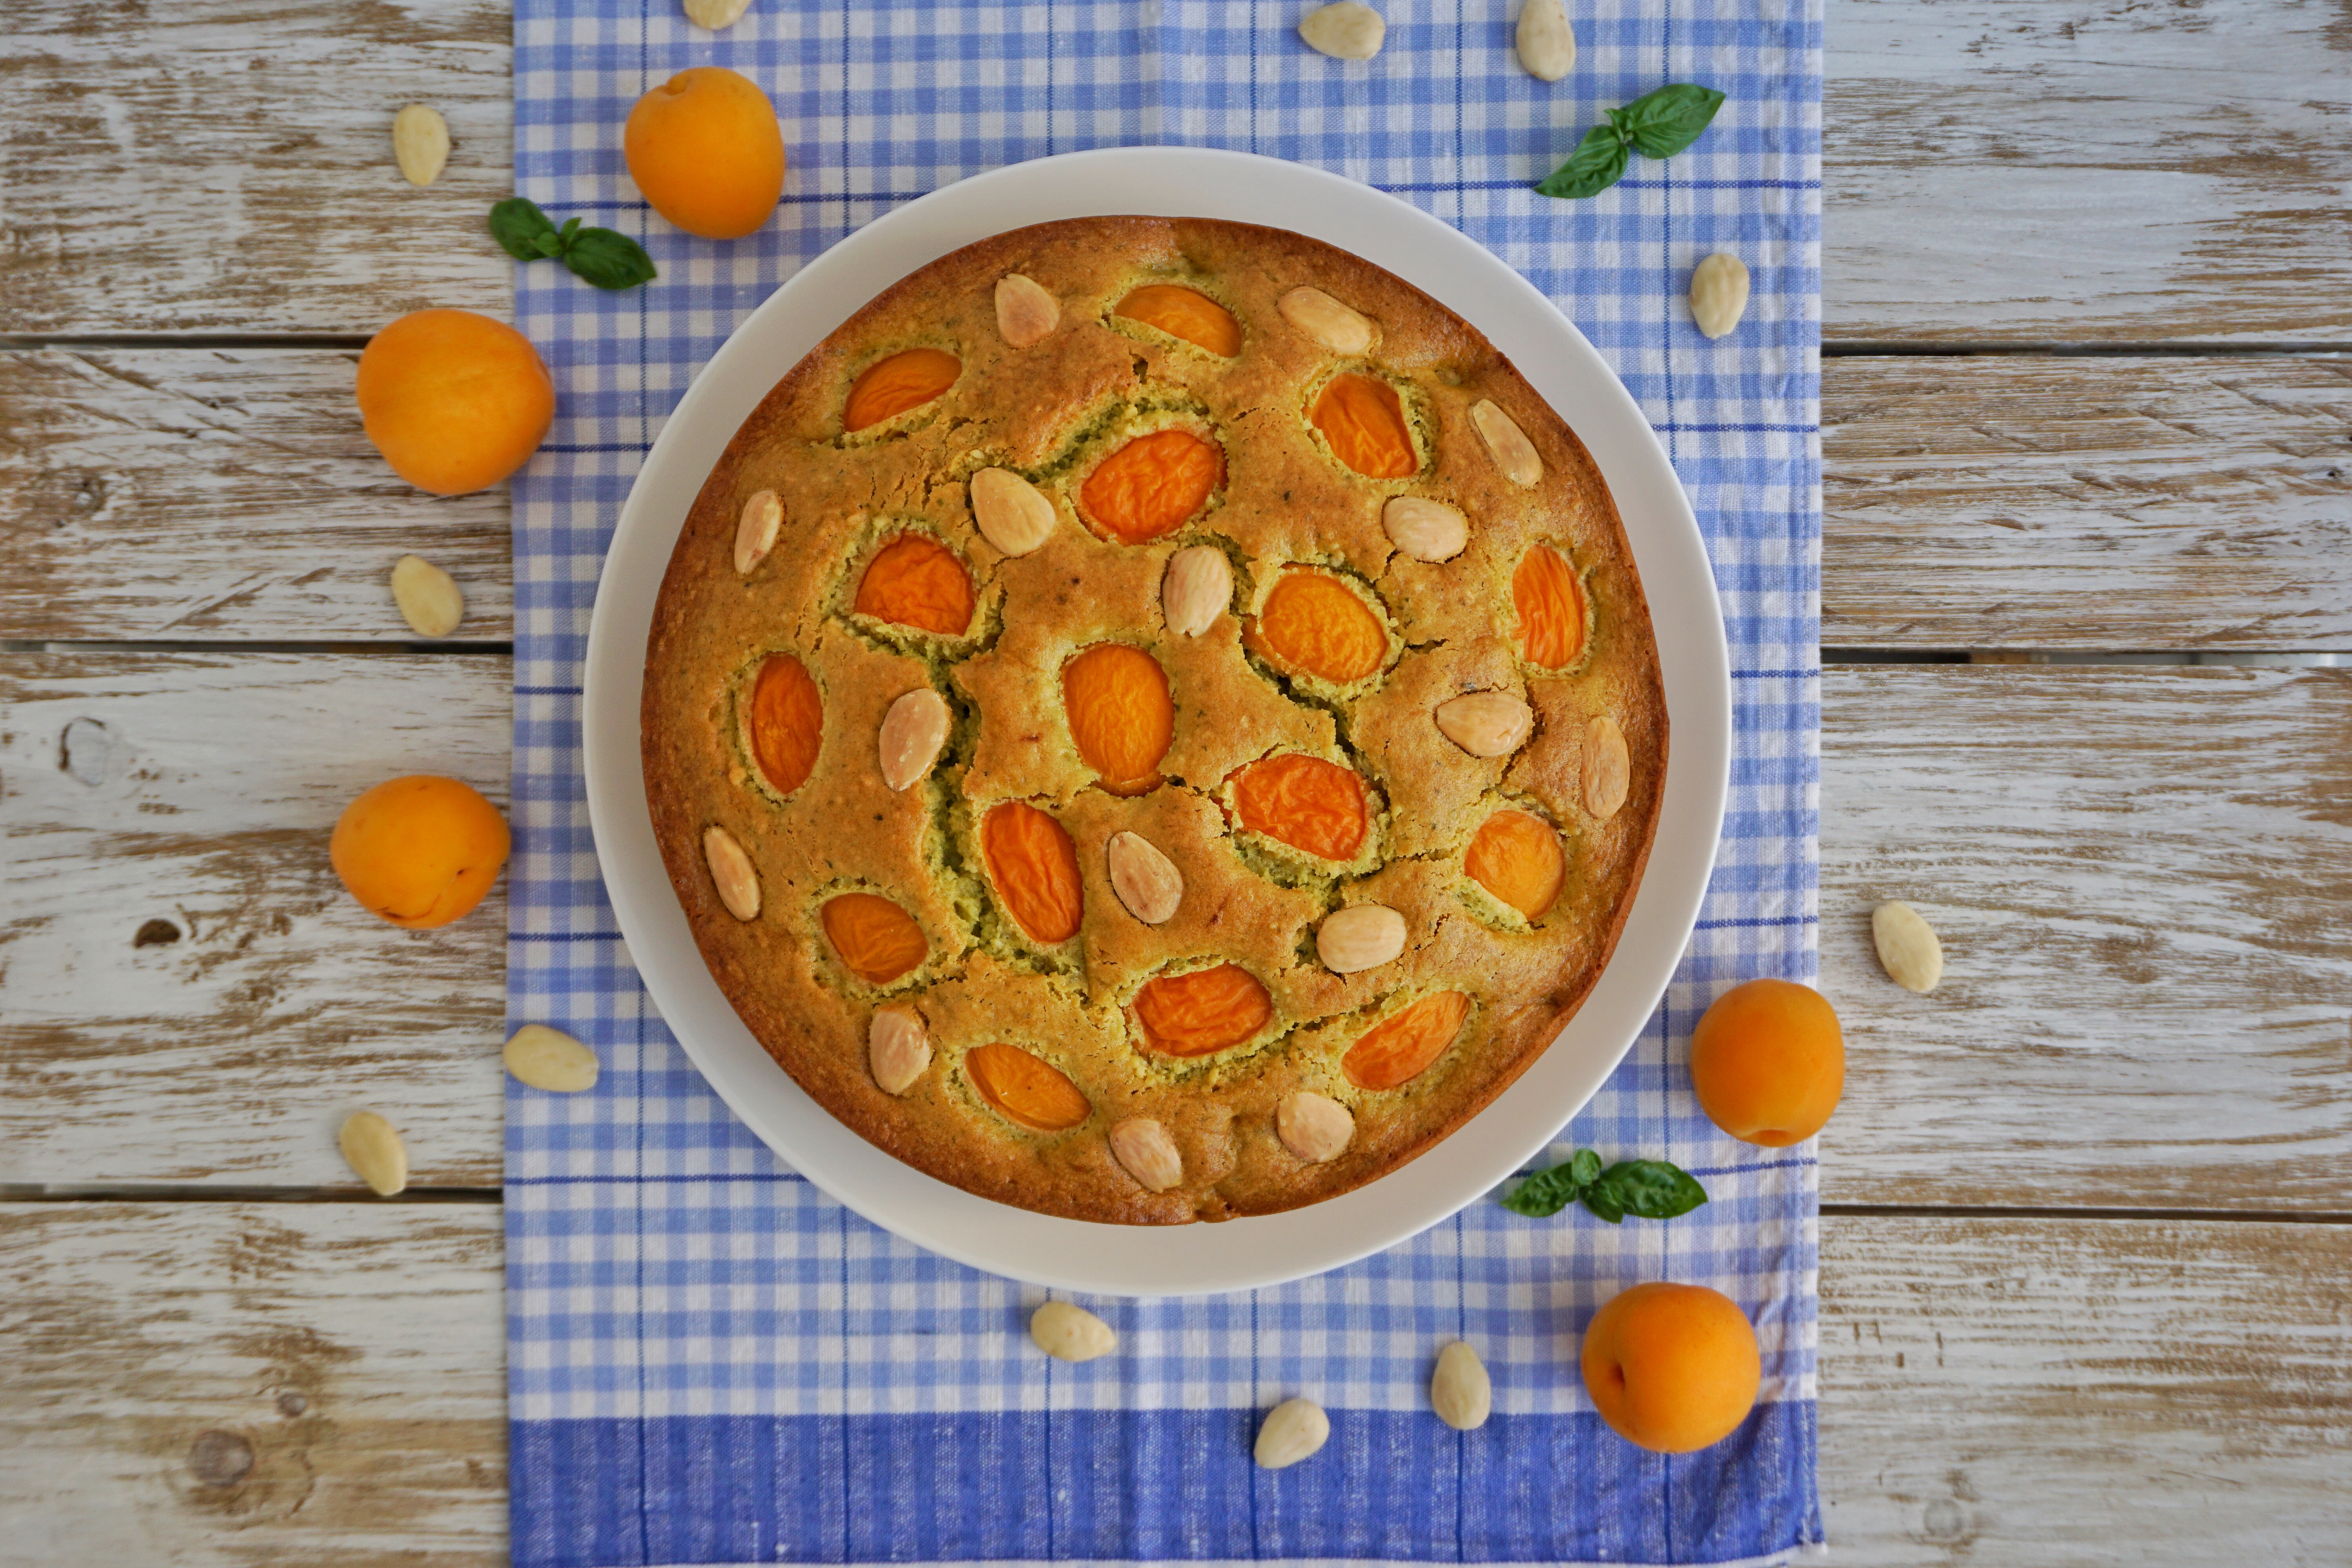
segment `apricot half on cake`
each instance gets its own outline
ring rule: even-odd
[[[641,728],[646,793],[667,866],[714,977],[768,1053],[835,1118],[918,1170],[996,1200],[1090,1221],[1165,1225],[1292,1209],[1377,1180],[1461,1127],[1546,1048],[1608,963],[1656,826],[1667,740],[1656,649],[1630,551],[1597,468],[1498,351],[1436,302],[1364,260],[1295,235],[1231,224],[1118,217],[1044,225],[967,247],[887,289],[793,366],[730,443],[681,528],[648,641]]]

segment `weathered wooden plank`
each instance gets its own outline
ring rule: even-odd
[[[0,938],[0,1184],[121,1180],[356,1186],[335,1147],[335,1128],[352,1109],[374,1108],[404,1130],[418,1184],[495,1184],[499,1173],[504,883],[469,917],[436,931],[403,931],[365,912],[340,888],[325,852],[332,825],[350,798],[382,779],[423,771],[460,776],[503,804],[508,789],[509,678],[505,658],[112,655],[78,658],[17,655],[0,658],[0,811],[8,889]]]
[[[2314,358],[1833,358],[1823,363],[1825,489],[1823,639],[1833,647],[2338,649],[2352,638],[2352,360]],[[510,581],[505,492],[436,500],[399,483],[363,439],[351,401],[351,355],[329,350],[152,350],[0,353],[0,638],[406,641],[384,582],[390,562],[411,549],[442,563],[467,586],[468,639],[508,636]]]
[[[1964,1563],[2235,1565],[2341,1563],[2352,1523],[2352,1230],[2335,1226],[2152,1221],[1963,1220],[1830,1217],[1822,1222],[1821,1480],[1834,1561],[1889,1568],[1954,1568]]]
[[[2344,1209],[2352,1205],[2352,1099],[2343,1079],[2351,1005],[2352,677],[2337,672],[1915,666],[1825,672],[1822,900],[1824,986],[1845,1016],[1853,1051],[1848,1100],[1827,1136],[1824,1195],[1843,1202]],[[347,1182],[328,1136],[336,1110],[372,1100],[408,1129],[423,1182],[496,1181],[502,948],[492,908],[439,933],[398,933],[352,907],[324,864],[325,833],[346,799],[380,777],[424,767],[493,784],[505,770],[507,665],[495,658],[102,655],[15,656],[0,662],[11,901],[0,944],[9,1010],[0,1039],[0,1182]],[[1936,994],[1915,998],[1880,975],[1867,941],[1868,909],[1890,896],[1910,900],[1943,930],[1950,969]],[[95,786],[59,768],[60,738],[76,721],[104,723],[112,750]],[[184,933],[172,945],[132,945],[152,918]]]
[[[145,332],[367,332],[398,313],[429,305],[461,306],[504,316],[510,307],[511,265],[483,227],[489,205],[511,193],[510,8],[498,0],[218,0],[97,11],[74,0],[16,0],[0,49],[0,202],[9,242],[0,258],[0,332],[62,334]],[[453,133],[448,168],[431,187],[412,188],[393,165],[391,118],[412,100],[439,108]]]
[[[1821,1472],[1828,1530],[1839,1562],[1888,1568],[1993,1562],[2073,1565],[2158,1561],[2187,1567],[2336,1563],[2352,1525],[2352,1230],[2327,1225],[1832,1217],[1822,1223]],[[16,1396],[0,1403],[0,1563],[236,1564],[388,1560],[404,1552],[456,1563],[503,1560],[505,1432],[499,1336],[500,1245],[495,1206],[319,1205],[0,1205],[0,1356]],[[252,1455],[241,1479],[205,1483],[239,1461]]]
[[[2264,356],[2228,358],[1832,358],[1822,363],[1824,485],[1822,641],[1829,646],[1875,647],[2333,650],[2352,647],[2352,359]]]
[[[1823,321],[1831,338],[2057,342],[2182,339],[2341,342],[2352,335],[2352,144],[2342,135],[2343,79],[2352,31],[2332,0],[1830,0],[1825,31]]]
[[[505,1437],[500,1212],[494,1205],[82,1205],[0,1204],[0,1352],[8,1369],[0,1416],[0,1564],[218,1564],[506,1561]]]
[[[1832,338],[2061,341],[2191,338],[2310,341],[2352,336],[2352,265],[2346,246],[2352,153],[2335,122],[2347,30],[2330,0],[2074,0],[2057,7],[2018,0],[1833,0],[1826,30],[1824,323]],[[0,184],[11,245],[0,264],[0,332],[362,332],[423,303],[507,310],[508,266],[480,230],[481,215],[509,186],[508,14],[492,0],[331,0],[310,7],[246,0],[192,0],[91,22],[71,0],[20,0],[0,53],[0,122],[11,126]],[[387,154],[390,115],[413,100],[441,107],[457,140],[448,173],[424,192],[400,183]]]
[[[504,489],[456,499],[431,498],[397,479],[365,438],[353,401],[353,353],[231,350],[47,351],[0,355],[0,637],[21,638],[413,641],[389,595],[389,568],[404,552],[422,553],[453,574],[467,595],[459,639],[505,639],[511,630],[509,506]]]
[[[2253,1210],[2352,1206],[2352,671],[1942,666],[1832,668],[1823,680],[1821,942],[1824,990],[1843,1011],[1850,1044],[1847,1101],[1825,1135],[1824,1195],[1873,1203],[2161,1205]],[[1883,899],[1908,900],[1940,930],[1948,965],[1937,991],[1916,997],[1884,978],[1870,943],[1869,912]]]

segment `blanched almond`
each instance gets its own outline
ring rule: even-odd
[[[1052,502],[1021,476],[1004,468],[990,468],[972,475],[969,488],[975,522],[987,541],[1006,556],[1020,557],[1037,550],[1052,533],[1056,519]]]
[[[1939,939],[1931,926],[1911,906],[1899,900],[1879,904],[1873,913],[1874,944],[1888,976],[1907,990],[1923,994],[1932,991],[1939,982],[1944,965]]]
[[[1733,331],[1741,320],[1749,297],[1750,284],[1748,270],[1738,258],[1721,252],[1704,258],[1694,269],[1688,295],[1696,326],[1708,340],[1719,339]]]
[[[450,138],[446,120],[436,110],[423,104],[410,104],[398,112],[393,124],[393,142],[396,163],[403,175],[414,185],[421,187],[431,184],[444,169],[450,148]]]
[[[1500,471],[1508,481],[1523,488],[1534,487],[1543,476],[1543,465],[1531,442],[1515,420],[1490,400],[1481,399],[1471,408],[1469,417]]]
[[[748,7],[749,0],[682,0],[682,8],[688,19],[698,26],[715,31],[730,26],[739,19]]]
[[[1408,930],[1404,917],[1395,910],[1377,904],[1359,904],[1339,910],[1326,917],[1317,933],[1317,954],[1332,972],[1344,974],[1361,972],[1394,961],[1403,951]]]
[[[1613,720],[1603,714],[1591,720],[1587,726],[1581,761],[1581,792],[1586,811],[1604,823],[1622,806],[1630,789],[1630,752],[1622,733]]]
[[[1371,346],[1374,327],[1367,318],[1318,289],[1301,286],[1286,293],[1277,303],[1281,315],[1297,329],[1335,353],[1349,357],[1361,355]]]
[[[1098,1317],[1072,1303],[1052,1300],[1042,1304],[1031,1317],[1029,1331],[1034,1342],[1048,1355],[1068,1363],[1084,1363],[1111,1352],[1117,1345],[1117,1333]]]
[[[1113,835],[1106,844],[1107,868],[1114,891],[1131,915],[1147,925],[1159,925],[1172,917],[1181,903],[1184,883],[1177,868],[1156,846],[1134,832],[1123,831]]]
[[[465,604],[462,593],[447,572],[411,553],[397,560],[391,574],[391,584],[395,603],[406,622],[420,637],[437,638],[450,636],[463,621]]]
[[[1312,1091],[1300,1090],[1286,1097],[1276,1106],[1276,1136],[1292,1154],[1307,1163],[1325,1163],[1343,1152],[1352,1140],[1354,1126],[1352,1115],[1341,1103]]]
[[[1491,1380],[1478,1355],[1467,1342],[1456,1342],[1446,1346],[1439,1354],[1431,1384],[1431,1398],[1433,1410],[1446,1425],[1457,1430],[1473,1430],[1484,1425],[1491,1413]]]
[[[1527,702],[1507,691],[1483,691],[1458,696],[1437,706],[1433,714],[1437,728],[1464,751],[1474,757],[1491,758],[1510,754],[1525,742],[1532,730],[1534,712]]]
[[[1253,1457],[1259,1467],[1269,1469],[1286,1468],[1314,1455],[1329,1439],[1329,1420],[1321,1407],[1311,1400],[1296,1397],[1276,1406],[1265,1419],[1255,1439]]]
[[[578,1093],[593,1089],[598,1080],[601,1064],[593,1049],[575,1037],[544,1025],[531,1024],[520,1026],[503,1047],[502,1060],[507,1071],[527,1086],[555,1093]]]
[[[1155,1194],[1182,1184],[1181,1156],[1172,1138],[1160,1121],[1147,1118],[1130,1118],[1114,1124],[1107,1134],[1111,1152],[1119,1163],[1140,1184]]]
[[[901,695],[890,706],[880,727],[877,742],[880,771],[887,785],[894,792],[903,792],[926,775],[943,749],[951,726],[951,714],[944,699],[933,689],[919,688]]]
[[[396,1131],[383,1117],[371,1111],[359,1111],[347,1118],[339,1133],[339,1148],[352,1169],[377,1195],[389,1196],[402,1192],[407,1184],[408,1163],[404,1145]]]
[[[1164,570],[1161,590],[1164,619],[1170,630],[1189,637],[1205,631],[1228,606],[1232,595],[1231,565],[1222,551],[1213,546],[1200,545],[1179,550],[1171,555]]]
[[[1454,508],[1422,497],[1400,496],[1390,499],[1382,508],[1383,527],[1392,543],[1407,555],[1423,562],[1440,563],[1452,559],[1467,545],[1467,520]]]
[[[707,828],[702,840],[706,861],[721,902],[737,920],[748,921],[757,917],[761,905],[761,890],[757,877],[745,851],[727,830],[715,825]]]
[[[1549,82],[1559,80],[1575,66],[1578,45],[1561,0],[1525,0],[1516,32],[1517,53],[1524,68],[1538,79]]]
[[[777,539],[783,516],[780,499],[773,490],[763,489],[748,498],[740,516],[734,542],[734,566],[740,574],[749,574],[770,552]]]
[[[1298,25],[1299,35],[1311,47],[1332,58],[1349,60],[1366,60],[1378,54],[1384,41],[1386,24],[1380,13],[1353,0],[1339,0],[1308,14]]]
[[[1039,284],[1023,274],[1007,274],[995,285],[994,300],[1000,333],[1008,344],[1016,348],[1031,347],[1056,330],[1060,313],[1057,300]]]
[[[895,1006],[878,1009],[869,1026],[869,1069],[877,1086],[893,1096],[903,1095],[926,1071],[933,1055],[922,1020],[909,1008]]]

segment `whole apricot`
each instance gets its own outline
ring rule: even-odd
[[[433,308],[394,320],[371,339],[358,363],[356,395],[366,435],[398,475],[419,489],[439,496],[467,493],[495,485],[526,462],[545,437],[556,409],[552,378],[531,343],[512,327],[470,311]]]
[[[488,891],[510,851],[510,831],[495,805],[470,786],[453,778],[409,774],[369,788],[348,805],[332,831],[330,861],[344,886],[363,907],[390,922],[413,930],[447,925],[473,910]]]
[[[1631,1443],[1656,1453],[1687,1453],[1717,1443],[1738,1427],[1755,1403],[1760,1382],[1760,1358],[1753,1329],[1737,1303],[1716,1290],[1702,1286],[1654,1282],[1633,1286],[1606,1302],[1594,1316],[1584,1335],[1580,1364],[1586,1391],[1609,1427]]]
[[[624,154],[631,176],[654,209],[678,228],[706,239],[732,239],[751,233],[769,220],[780,199],[787,164],[781,129],[772,102],[759,86],[736,71],[716,66],[690,68],[647,91],[631,110],[624,132]]]
[[[1845,1060],[1842,1032],[1831,1003],[1811,987],[1769,978],[1748,982],[1719,997],[1700,1019],[1692,1037],[1690,1069],[1700,1107],[1717,1127],[1736,1139],[1768,1148],[1797,1143],[1819,1131],[1841,1100]]]

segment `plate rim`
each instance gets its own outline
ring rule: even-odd
[[[1591,1100],[1646,1027],[1695,928],[1718,846],[1730,764],[1731,675],[1719,597],[1697,520],[1663,444],[1616,374],[1571,321],[1517,271],[1454,227],[1390,194],[1309,166],[1217,148],[1131,147],[1090,150],[1003,166],[940,188],[862,226],[803,265],[746,317],[693,377],[643,458],[607,544],[583,652],[581,707],[583,784],[599,871],[633,967],[685,1055],[750,1131],[816,1188],[900,1238],[984,1272],[1052,1288],[1111,1296],[1180,1296],[1265,1287],[1341,1268],[1442,1223],[1507,1179]],[[708,971],[663,866],[645,799],[638,718],[645,643],[655,597],[686,513],[722,447],[776,378],[762,366],[792,363],[889,281],[971,242],[1033,223],[1121,215],[1203,217],[1286,228],[1351,250],[1413,284],[1486,333],[1556,410],[1564,399],[1586,416],[1569,420],[1611,485],[1657,626],[1665,585],[1685,622],[1658,644],[1672,729],[1667,784],[1648,863],[1610,963],[1563,1033],[1511,1085],[1444,1142],[1365,1186],[1298,1210],[1181,1226],[1122,1226],[1043,1215],[963,1192],[885,1154],[815,1104],[751,1037]],[[1397,226],[1368,252],[1360,234]],[[1109,207],[1083,195],[1101,186],[1118,197]],[[1629,492],[1643,513],[1638,538]]]

